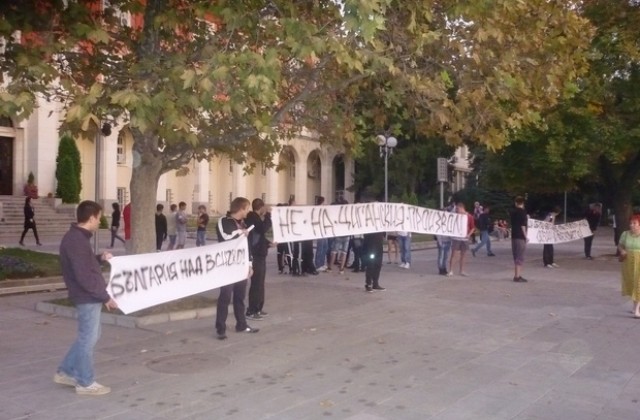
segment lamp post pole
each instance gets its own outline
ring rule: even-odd
[[[388,157],[393,153],[393,149],[397,146],[397,138],[390,136],[388,137],[384,135],[377,135],[377,141],[379,148],[381,157],[385,156],[384,157],[384,187],[385,191],[384,200],[386,204],[388,201]]]

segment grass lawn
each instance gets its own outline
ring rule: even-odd
[[[0,280],[9,279],[17,279],[35,277],[44,277],[61,275],[61,271],[59,261],[59,257],[56,255],[28,250],[19,248],[6,248],[0,250]]]

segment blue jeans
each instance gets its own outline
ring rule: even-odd
[[[329,248],[329,244],[327,239],[317,239],[316,244],[315,265],[316,269],[327,265],[327,255]]]
[[[451,247],[451,241],[446,241],[438,244],[438,255],[437,259],[438,265],[439,270],[448,271],[448,259]]]
[[[491,243],[490,236],[488,230],[484,230],[480,231],[480,243],[476,245],[473,249],[474,254],[477,251],[481,248],[486,245],[487,251],[488,254],[492,254],[491,247]]]
[[[400,254],[401,262],[411,264],[411,236],[398,236],[399,245],[400,249]]]
[[[196,239],[196,246],[204,246],[206,241],[206,231],[202,230],[198,230],[196,234],[197,234]]]
[[[102,304],[100,303],[76,304],[77,319],[78,321],[78,331],[76,340],[71,347],[59,367],[58,372],[63,373],[75,379],[78,385],[86,387],[92,384],[95,377],[93,363],[93,356],[94,348],[100,336],[101,328],[100,319]]]

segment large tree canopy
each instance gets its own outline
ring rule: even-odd
[[[268,159],[284,140],[305,127],[316,130],[324,141],[332,141],[350,150],[361,137],[358,127],[362,117],[352,105],[366,89],[374,100],[364,113],[380,126],[388,125],[387,110],[402,104],[422,134],[442,137],[452,144],[473,140],[497,148],[505,143],[508,131],[536,121],[542,111],[575,90],[574,79],[582,73],[591,32],[588,23],[577,14],[574,2],[541,0],[518,1],[508,0],[354,0],[336,1],[244,0],[110,0],[102,10],[98,2],[66,0],[10,0],[4,3],[0,19],[0,33],[5,47],[0,59],[0,76],[6,89],[0,92],[0,112],[23,119],[31,113],[38,97],[62,102],[67,109],[64,128],[74,132],[95,130],[103,121],[128,125],[133,135],[136,158],[131,184],[134,251],[153,249],[153,221],[151,217],[158,177],[164,172],[183,167],[189,160],[208,158],[213,153],[227,153],[238,161]]]
[[[563,101],[544,116],[544,125],[540,127],[528,127],[512,136],[517,141],[507,148],[487,157],[484,175],[484,184],[502,188],[546,192],[555,192],[574,189],[586,184],[598,185],[607,206],[613,207],[619,224],[626,228],[632,207],[632,194],[640,179],[640,30],[640,2],[625,0],[593,0],[585,2],[581,12],[588,17],[596,29],[589,56],[589,72],[579,79],[579,92],[572,99]]]

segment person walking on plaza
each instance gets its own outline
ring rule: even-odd
[[[266,258],[271,244],[266,235],[272,226],[271,217],[271,208],[265,204],[262,199],[256,198],[251,202],[252,211],[248,213],[245,222],[247,226],[254,226],[249,236],[249,245],[251,249],[253,271],[249,290],[248,305],[246,312],[246,317],[253,320],[261,320],[268,315],[263,309],[265,298]]]
[[[122,219],[124,224],[124,228],[125,250],[126,254],[130,254],[132,253],[131,249],[132,245],[131,238],[131,204],[130,202],[123,207],[122,215]]]
[[[164,206],[161,204],[157,204],[156,208],[155,219],[156,246],[156,250],[159,252],[162,248],[162,243],[166,240],[167,236],[167,219],[163,212]]]
[[[490,233],[493,228],[493,223],[490,218],[490,210],[489,206],[484,206],[482,212],[476,220],[476,226],[480,233],[480,241],[471,251],[474,258],[477,252],[484,246],[486,246],[487,252],[487,256],[491,257],[495,256],[491,249],[491,244]]]
[[[250,327],[246,322],[245,305],[244,300],[246,293],[247,283],[247,279],[221,287],[217,305],[215,326],[218,339],[223,340],[227,338],[226,331],[226,321],[228,314],[228,307],[231,301],[233,301],[233,307],[236,324],[235,328],[236,332],[258,333],[259,329]],[[249,200],[243,197],[237,197],[231,202],[230,209],[226,217],[219,218],[217,229],[218,242],[221,242],[237,238],[241,235],[249,235],[244,220],[251,209]],[[253,269],[250,270],[247,277],[251,277]],[[249,247],[249,257],[251,260],[251,247]]]
[[[411,232],[403,231],[398,231],[397,234],[398,243],[400,250],[400,254],[401,264],[398,266],[401,268],[410,269],[411,263]]]
[[[316,240],[316,249],[315,253],[314,264],[318,272],[324,272],[328,270],[327,261],[327,255],[329,251],[329,242],[327,238],[320,238]],[[318,196],[316,199],[316,206],[324,205],[325,199],[323,196]]]
[[[365,234],[363,240],[363,250],[366,262],[365,265],[365,291],[369,292],[382,291],[387,290],[379,284],[379,281],[383,258],[383,244],[385,236],[383,231]]]
[[[170,204],[170,213],[167,219],[167,234],[169,239],[169,243],[167,249],[168,250],[172,250],[176,247],[177,231],[176,219],[177,211],[177,204]]]
[[[197,224],[196,239],[196,247],[203,246],[206,244],[206,231],[209,221],[209,216],[207,213],[206,207],[203,205],[199,205],[198,208]]]
[[[116,239],[120,240],[125,245],[125,240],[117,234],[120,226],[121,214],[120,207],[119,203],[115,202],[112,205],[112,213],[110,230],[111,234],[111,242],[109,248],[113,248],[115,243]]]
[[[602,206],[600,203],[591,203],[585,216],[592,234],[584,238],[584,248],[585,258],[589,260],[593,260],[591,253],[592,245],[594,237],[595,232],[597,229],[600,222]]]
[[[58,368],[53,379],[55,383],[75,387],[76,394],[85,395],[107,395],[111,389],[95,381],[93,352],[100,335],[100,317],[103,304],[109,310],[117,308],[117,304],[106,291],[107,284],[103,277],[100,262],[106,262],[112,257],[108,252],[98,256],[93,255],[90,240],[99,227],[102,208],[98,203],[91,201],[82,201],[76,209],[77,223],[74,223],[62,239],[60,246],[60,263],[69,298],[76,307],[78,327],[77,337]]]
[[[474,223],[477,227],[479,218],[483,213],[484,209],[480,202],[476,201],[475,203],[474,201],[474,207],[472,215],[474,219]],[[474,228],[474,232],[472,232],[471,237],[470,235],[472,245],[477,243],[476,237],[475,230]]]
[[[180,202],[178,207],[178,211],[176,215],[176,224],[177,240],[177,244],[176,249],[182,249],[185,247],[187,235],[187,226],[188,216],[186,212],[186,208],[187,206],[185,202]]]
[[[556,268],[560,267],[554,262],[554,244],[543,244],[543,266],[547,268]],[[560,208],[556,206],[552,211],[548,213],[544,219],[544,221],[555,225],[556,219],[560,212]]]
[[[465,277],[469,275],[464,271],[465,265],[465,257],[469,247],[469,243],[471,236],[475,229],[474,219],[472,215],[466,211],[465,206],[463,202],[457,202],[455,208],[456,213],[465,215],[467,218],[467,225],[466,236],[463,238],[452,238],[449,276],[453,276],[453,268],[457,259],[459,264],[459,274]]]
[[[38,246],[42,245],[39,240],[35,219],[35,212],[33,207],[31,203],[31,197],[26,197],[23,211],[24,213],[24,229],[21,235],[19,243],[22,246],[24,246],[24,239],[26,234],[30,229],[32,230]]]
[[[522,277],[522,269],[524,262],[524,256],[528,239],[528,225],[528,216],[524,208],[524,197],[518,196],[515,200],[515,208],[511,214],[511,224],[512,230],[511,234],[512,238],[512,251],[514,262],[514,274],[513,281],[519,283],[528,282],[525,278]]]
[[[640,215],[636,214],[631,217],[628,231],[624,231],[621,235],[618,244],[619,258],[622,263],[622,295],[631,297],[633,304],[633,314],[634,318],[640,318]]]

